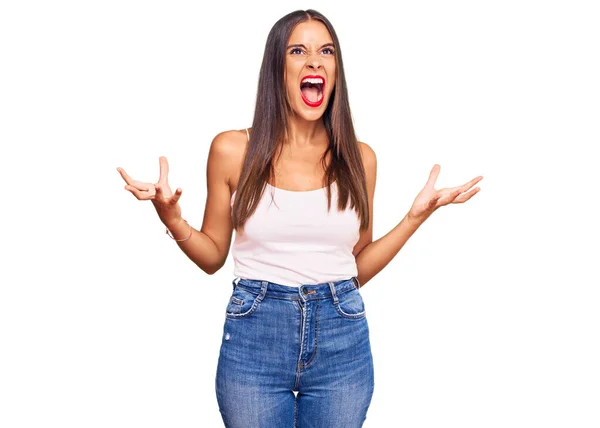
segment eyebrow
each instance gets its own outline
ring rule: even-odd
[[[295,48],[298,47],[304,48],[305,50],[307,49],[305,45],[301,44],[292,44],[287,47],[287,49],[289,49],[293,47]],[[335,47],[333,43],[329,42],[331,43],[327,43],[321,46],[319,49],[321,49],[325,47],[330,47],[334,48]]]

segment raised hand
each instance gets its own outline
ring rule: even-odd
[[[460,186],[436,190],[434,186],[440,171],[440,165],[435,164],[430,173],[427,183],[417,196],[414,201],[408,214],[408,218],[420,221],[424,221],[437,209],[442,206],[452,203],[456,204],[465,202],[479,192],[480,188],[478,187],[471,189],[474,185],[483,179],[483,176],[479,176]]]
[[[118,167],[117,170],[127,184],[124,188],[129,191],[139,200],[151,200],[161,220],[167,227],[178,222],[181,218],[181,210],[178,203],[182,193],[181,189],[177,188],[174,195],[168,183],[168,162],[165,156],[160,156],[159,161],[160,173],[158,182],[156,184],[138,181],[131,178],[123,169]]]

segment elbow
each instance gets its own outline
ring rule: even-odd
[[[201,268],[206,274],[211,275],[215,274],[217,272],[224,266],[224,262],[220,262],[217,264],[215,264],[208,266],[201,267]]]
[[[206,274],[211,275],[212,275],[219,271],[220,267],[206,267],[202,269]]]

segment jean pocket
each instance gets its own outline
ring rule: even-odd
[[[337,295],[337,303],[334,302],[334,306],[337,312],[342,318],[351,319],[360,319],[365,318],[366,314],[364,302],[358,288],[354,288]]]
[[[249,291],[236,285],[233,291],[226,308],[226,316],[229,318],[237,318],[246,317],[255,311],[262,299],[258,299],[260,295]]]

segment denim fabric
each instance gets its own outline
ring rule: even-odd
[[[374,373],[365,308],[357,278],[353,278],[341,281],[292,287],[261,280],[240,279],[238,283],[233,280],[233,292],[227,305],[215,385],[219,409],[226,428],[354,428],[363,426],[374,389]]]

